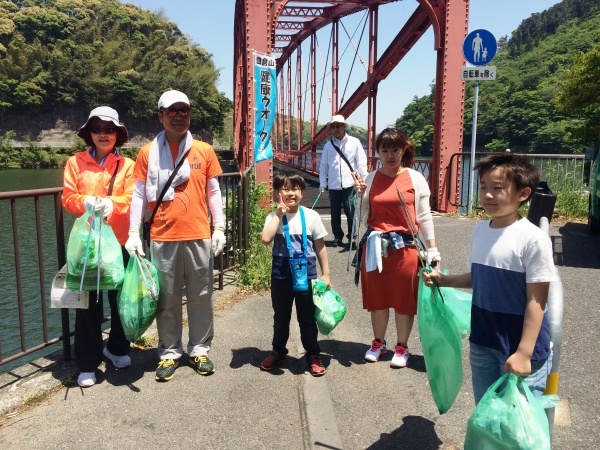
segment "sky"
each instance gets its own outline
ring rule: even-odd
[[[151,11],[162,11],[170,21],[175,23],[184,34],[213,55],[213,60],[220,73],[218,89],[229,98],[233,99],[233,27],[235,0],[189,0],[176,2],[161,0],[121,0]],[[379,84],[377,103],[377,132],[394,123],[415,96],[420,97],[429,94],[435,78],[435,52],[433,48],[433,33],[431,27],[385,80]],[[509,38],[520,23],[534,13],[541,12],[560,2],[559,0],[470,0],[468,30],[485,29],[492,33],[497,40],[505,36]],[[383,51],[417,5],[416,0],[405,0],[380,7],[379,22],[379,53]],[[366,128],[367,122],[366,102],[346,120],[351,124]],[[319,113],[319,123],[327,123],[330,115]],[[368,60],[368,52],[359,50],[362,59]],[[363,81],[366,77],[358,70],[355,74]],[[402,16],[399,23],[396,14],[391,14],[392,10]]]

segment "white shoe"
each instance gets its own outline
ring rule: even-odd
[[[395,345],[395,353],[391,361],[390,366],[393,368],[397,368],[406,367],[410,354],[407,347],[402,345]]]
[[[96,382],[95,372],[81,372],[79,376],[78,377],[77,382],[80,387],[89,387],[93,386]]]
[[[364,359],[370,362],[375,362],[379,360],[379,357],[387,352],[386,344],[385,340],[383,343],[375,339],[374,339],[370,348],[366,353]]]
[[[119,369],[125,368],[131,366],[131,359],[128,355],[120,356],[115,356],[105,347],[103,351],[103,355],[112,362],[115,367]]]

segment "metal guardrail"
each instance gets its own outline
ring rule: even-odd
[[[548,182],[551,187],[557,185],[568,183],[574,188],[584,185],[586,176],[585,171],[585,155],[581,154],[526,154],[533,164],[539,167],[541,174],[541,179]],[[452,193],[448,189],[448,200],[451,205],[459,207],[466,207],[466,201],[469,195],[470,175],[470,164],[468,164],[470,157],[470,152],[455,153],[450,157],[448,181],[452,179],[452,174],[455,170],[460,175],[459,186],[459,192]],[[475,157],[476,161],[488,155],[495,154],[488,152],[476,152]],[[479,180],[477,176],[474,181],[474,194],[476,194],[479,188]],[[453,194],[456,198],[452,198]]]
[[[45,275],[55,269],[48,267],[48,252],[56,253],[57,271],[66,264],[66,250],[64,217],[61,201],[62,187],[52,188],[4,192],[0,192],[0,202],[9,202],[13,245],[14,277],[7,273],[3,274],[3,282],[15,284],[9,287],[16,292],[16,306],[18,310],[18,329],[19,351],[8,356],[4,356],[2,339],[0,342],[0,366],[24,357],[59,342],[63,343],[64,360],[68,362],[71,358],[70,338],[75,334],[70,328],[69,309],[61,309],[61,335],[57,337],[49,336],[47,307],[49,303],[50,289]],[[224,206],[227,218],[225,228],[227,245],[215,262],[215,282],[221,291],[224,286],[224,274],[239,267],[245,261],[249,240],[249,221],[248,208],[250,169],[243,173],[226,173],[218,176],[224,200]],[[32,332],[26,325],[26,313],[38,314],[27,309],[31,302],[24,299],[24,283],[19,232],[25,223],[19,217],[17,202],[22,214],[28,203],[21,200],[33,199],[33,213],[35,217],[35,245],[39,276],[39,283],[35,289],[39,294],[39,315],[33,321],[36,325],[41,323],[42,340],[31,345],[27,344]],[[49,232],[48,220],[41,215],[40,200],[44,197],[53,197],[55,248],[47,248],[42,237],[42,231]],[[13,300],[4,297],[4,302]],[[106,316],[105,321],[111,318]],[[12,347],[17,346],[12,342]]]

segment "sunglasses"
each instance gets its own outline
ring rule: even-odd
[[[161,112],[166,115],[170,117],[175,117],[178,112],[181,117],[187,117],[190,113],[190,109],[187,108],[179,109],[165,108],[167,109],[161,109]]]
[[[108,135],[116,133],[117,129],[116,127],[105,127],[95,126],[89,128],[90,132],[96,134],[104,134]]]

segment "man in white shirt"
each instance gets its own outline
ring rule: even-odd
[[[348,241],[357,237],[352,235],[354,211],[353,197],[354,191],[354,181],[351,173],[358,173],[363,180],[367,174],[367,157],[362,145],[358,139],[346,134],[346,121],[342,115],[334,115],[329,123],[333,136],[325,145],[321,157],[319,175],[321,193],[328,187],[331,213],[332,232],[334,236],[333,247],[342,245],[344,234],[341,225],[341,213],[342,207],[346,216],[348,227]]]

